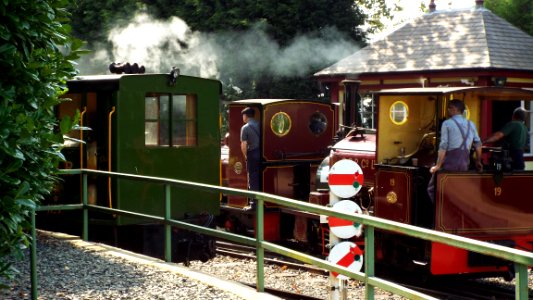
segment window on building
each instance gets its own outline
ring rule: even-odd
[[[360,110],[362,127],[371,129],[375,129],[375,102],[372,96],[371,95],[367,95],[363,97],[362,96],[360,103]]]
[[[177,146],[197,146],[197,103],[195,95],[184,95],[158,94],[152,93],[145,96],[145,145],[166,147]]]
[[[521,101],[521,106],[525,109],[530,112],[526,116],[525,124],[528,129],[528,134],[525,152],[523,153],[527,156],[533,156],[533,141],[532,137],[533,127],[533,113],[531,113],[533,111],[533,101]]]

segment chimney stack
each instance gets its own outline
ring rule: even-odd
[[[475,1],[476,5],[476,9],[484,8],[484,0],[477,0]]]
[[[434,0],[431,0],[429,6],[429,12],[435,12],[436,8],[436,4],[435,4]]]

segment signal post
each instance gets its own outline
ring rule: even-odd
[[[344,159],[337,162],[333,165],[329,171],[328,178],[330,200],[329,205],[335,210],[345,212],[349,212],[362,213],[360,207],[354,202],[350,200],[341,200],[344,198],[350,198],[356,195],[361,188],[364,181],[362,170],[358,164],[351,160]],[[363,253],[354,242],[346,241],[342,241],[362,234],[362,225],[334,217],[328,217],[327,221],[330,227],[329,236],[329,241],[330,251],[327,260],[356,272],[360,271],[363,263]],[[349,278],[343,275],[334,272],[330,272],[329,279],[329,300],[343,300],[347,299],[346,283]]]

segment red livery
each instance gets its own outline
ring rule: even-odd
[[[262,191],[321,205],[329,205],[329,185],[362,185],[360,192],[350,199],[360,206],[363,213],[390,220],[485,241],[533,252],[533,208],[527,188],[533,185],[533,166],[528,162],[524,171],[506,169],[506,150],[498,145],[485,146],[483,157],[484,171],[449,172],[441,171],[436,175],[435,203],[430,200],[427,190],[430,177],[429,168],[435,163],[440,137],[440,125],[447,116],[446,107],[451,99],[462,99],[467,107],[464,116],[475,124],[483,140],[512,116],[499,113],[512,111],[518,105],[530,110],[533,103],[533,91],[527,89],[496,87],[431,87],[374,91],[371,102],[365,99],[365,105],[355,103],[352,108],[371,107],[371,117],[366,113],[366,121],[359,124],[352,117],[358,114],[345,112],[343,106],[303,100],[244,100],[229,104],[229,154],[226,177],[230,187],[246,188],[245,162],[240,151],[239,131],[242,125],[241,110],[248,106],[255,108],[261,124]],[[376,231],[376,259],[379,266],[394,266],[431,275],[470,274],[481,276],[497,274],[511,279],[514,274],[512,264],[452,247],[388,232]],[[268,206],[266,212],[265,231],[268,227],[267,239],[297,242],[310,251],[321,251],[326,256],[329,242],[328,224],[320,224],[319,217],[309,213]],[[253,228],[254,213],[240,210],[248,200],[230,197],[222,207],[230,228]],[[329,170],[338,161],[344,159],[354,160],[361,167],[363,174],[330,174]],[[364,250],[363,238],[355,238],[354,242]],[[362,123],[373,124],[375,128],[363,128]],[[525,124],[530,127],[532,122],[530,116]],[[525,153],[531,153],[530,141]],[[341,115],[344,124],[336,123]]]

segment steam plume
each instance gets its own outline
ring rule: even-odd
[[[176,17],[164,22],[152,19],[147,14],[141,13],[135,16],[129,25],[111,30],[108,38],[112,45],[112,51],[96,50],[92,56],[84,58],[80,63],[80,70],[82,74],[100,73],[105,75],[108,63],[126,61],[145,65],[147,73],[167,73],[173,65],[179,67],[182,74],[220,79],[237,73],[241,78],[255,74],[279,76],[303,76],[317,71],[317,66],[323,67],[351,54],[357,50],[357,46],[332,27],[324,29],[321,35],[304,35],[296,37],[287,47],[281,47],[265,33],[262,27],[257,26],[244,32],[220,32],[209,34],[192,31],[183,20]]]

